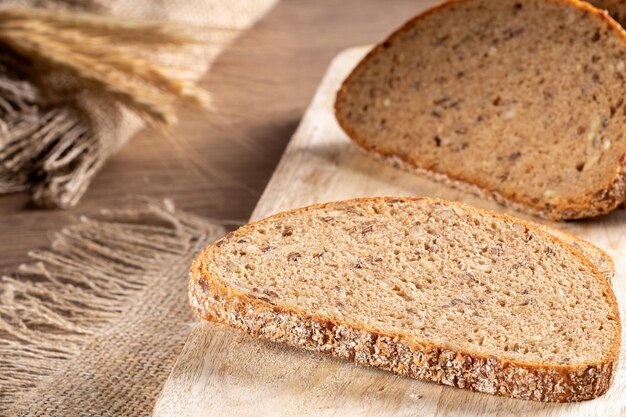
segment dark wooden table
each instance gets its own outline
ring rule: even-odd
[[[422,0],[283,0],[261,21],[224,52],[202,82],[203,86],[213,93],[218,113],[210,114],[181,110],[181,122],[169,138],[149,130],[143,131],[107,163],[77,207],[68,211],[37,209],[31,206],[25,193],[0,197],[0,273],[9,273],[26,259],[29,250],[48,245],[48,236],[82,214],[95,213],[101,208],[127,206],[134,203],[128,196],[142,195],[160,199],[171,198],[181,208],[197,214],[218,219],[246,220],[251,213],[328,64],[338,52],[346,47],[377,42],[432,1]]]

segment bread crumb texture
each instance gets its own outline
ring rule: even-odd
[[[212,245],[199,256],[192,269],[191,302],[201,317],[229,324],[251,334],[390,370],[399,374],[493,394],[545,401],[574,401],[594,398],[608,390],[617,362],[620,339],[620,324],[615,296],[602,273],[571,246],[531,225],[502,215],[454,203],[428,199],[372,198],[325,204],[279,214],[241,228]]]
[[[344,83],[337,96],[336,115],[342,127],[354,141],[367,151],[399,159],[408,166],[443,174],[449,179],[476,185],[494,194],[506,204],[533,214],[558,219],[589,217],[609,212],[623,202],[626,194],[626,174],[624,170],[626,147],[626,109],[623,96],[625,85],[626,34],[616,22],[588,4],[566,0],[459,0],[446,3],[413,19],[378,46],[362,61]]]

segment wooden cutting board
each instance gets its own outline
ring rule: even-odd
[[[206,416],[476,416],[536,415],[541,416],[626,416],[626,366],[623,347],[615,384],[606,395],[596,400],[571,404],[546,404],[501,398],[399,377],[387,372],[358,366],[329,357],[255,339],[224,326],[210,323],[197,323],[156,404],[154,413],[156,417]],[[351,144],[336,122],[332,110],[335,93],[341,82],[368,49],[354,48],[342,52],[332,63],[252,216],[253,221],[280,211],[315,203],[362,196],[435,196],[522,216],[492,203],[374,161]],[[619,211],[596,220],[556,224],[560,228],[573,232],[603,248],[615,259],[617,273],[613,283],[623,318],[626,301],[626,211]]]

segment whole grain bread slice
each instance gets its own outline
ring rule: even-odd
[[[561,402],[587,400],[606,393],[614,376],[620,344],[620,322],[615,296],[601,272],[571,246],[534,225],[499,214],[439,200],[400,198],[369,198],[317,205],[276,215],[238,229],[202,251],[191,268],[190,303],[201,318],[223,323],[253,335],[421,379],[487,393],[523,399]]]
[[[369,153],[400,166],[491,198],[513,208],[554,220],[590,217],[610,212],[622,203],[626,195],[626,110],[623,94],[626,89],[626,33],[614,20],[588,3],[572,0],[458,0],[446,2],[412,19],[371,51],[346,79],[338,93],[335,105],[337,121],[353,141]]]

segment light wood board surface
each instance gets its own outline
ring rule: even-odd
[[[522,415],[551,416],[626,416],[626,367],[623,346],[615,383],[607,394],[593,401],[569,404],[547,404],[501,398],[399,377],[387,372],[358,366],[329,357],[255,339],[224,326],[210,323],[200,323],[195,326],[155,407],[156,417],[191,416],[466,416],[472,415],[497,416]],[[354,48],[341,53],[332,63],[251,218],[259,219],[280,211],[315,203],[362,196],[432,196],[458,201],[523,217],[498,205],[399,170],[372,159],[352,145],[336,123],[332,109],[335,93],[341,82],[366,51],[366,48]],[[614,258],[617,272],[613,284],[623,318],[626,301],[626,211],[621,210],[599,219],[559,224],[555,226],[575,233],[605,250]]]

